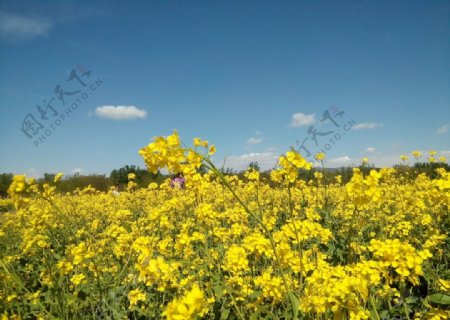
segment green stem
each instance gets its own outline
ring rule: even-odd
[[[380,320],[380,317],[378,313],[374,299],[372,295],[370,295],[370,299],[373,309],[374,312],[376,317],[376,320]]]

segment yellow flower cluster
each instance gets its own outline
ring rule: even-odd
[[[176,298],[168,304],[166,309],[162,314],[169,320],[188,320],[195,319],[197,315],[200,315],[204,313],[204,309],[205,301],[204,294],[200,288],[195,284],[192,289],[183,296],[179,298]]]
[[[245,272],[249,270],[249,264],[246,256],[246,252],[244,248],[237,245],[233,245],[226,251],[223,267],[224,270],[228,271],[232,274],[240,274]]]
[[[384,267],[392,267],[400,276],[407,277],[414,284],[419,284],[418,276],[423,274],[422,266],[423,261],[433,256],[428,249],[418,251],[408,243],[403,243],[398,239],[389,239],[382,241],[376,239],[372,239],[368,248],[373,254],[376,259],[380,259],[383,263]]]
[[[193,150],[189,150],[185,148],[182,148],[180,139],[176,130],[174,133],[166,138],[164,137],[156,137],[153,142],[139,151],[139,153],[143,158],[149,170],[154,173],[157,173],[159,169],[166,167],[171,173],[182,173],[186,175],[195,173],[195,169],[198,169],[201,165],[202,158],[198,153]],[[194,141],[195,146],[201,146],[207,148],[208,142],[195,138]]]
[[[12,200],[16,208],[26,204],[29,200],[27,196],[32,192],[36,190],[36,183],[34,178],[29,178],[27,179],[25,175],[14,175],[12,182],[7,191],[8,195]]]
[[[128,298],[130,302],[130,307],[136,306],[137,305],[139,301],[145,301],[147,298],[147,296],[145,292],[143,292],[139,289],[133,289],[135,290],[131,290],[128,294]]]
[[[299,169],[309,170],[312,168],[312,164],[305,159],[302,155],[292,149],[291,151],[286,152],[286,154],[278,159],[278,164],[279,168],[271,171],[271,179],[276,182],[293,183],[297,180]]]
[[[365,167],[353,171],[352,177],[341,176],[327,180],[328,173],[322,170],[304,181],[298,175],[312,166],[298,153],[292,150],[280,157],[279,166],[268,175],[251,167],[242,175],[223,175],[213,164],[209,156],[216,150],[207,141],[195,138],[191,149],[182,145],[178,133],[158,138],[139,151],[152,172],[167,167],[170,172],[182,172],[186,180],[186,189],[171,188],[169,179],[160,184],[151,183],[148,188],[138,189],[132,184],[118,196],[88,188],[69,194],[60,193],[55,185],[39,187],[24,176],[15,176],[8,194],[17,206],[0,215],[0,312],[5,319],[34,318],[140,318],[195,319],[242,318],[300,319],[437,318],[447,311],[437,303],[416,293],[425,280],[430,294],[449,295],[448,267],[450,244],[448,236],[450,197],[450,174],[441,167],[432,178],[422,173],[414,177],[395,169],[370,170]],[[204,174],[198,170],[202,164],[210,170]],[[134,183],[135,175],[129,175],[129,181]],[[317,160],[322,161],[325,155],[318,155]]]

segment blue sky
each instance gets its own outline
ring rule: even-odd
[[[264,169],[273,166],[278,155],[304,141],[302,152],[315,153],[326,147],[328,166],[359,164],[362,157],[368,157],[375,165],[382,166],[400,163],[399,156],[415,150],[435,150],[450,159],[450,3],[445,1],[133,1],[1,1],[0,6],[0,171],[39,176],[46,172],[71,172],[109,174],[111,170],[129,164],[145,166],[137,151],[150,142],[153,136],[170,134],[176,128],[186,143],[198,136],[215,144],[218,151],[214,158],[219,165],[241,169],[252,161],[258,161]],[[329,117],[320,122],[327,110]]]

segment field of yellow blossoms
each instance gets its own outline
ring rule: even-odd
[[[165,167],[172,173],[181,173],[186,179],[186,188],[171,188],[169,180],[160,185],[152,183],[145,189],[138,189],[131,173],[127,190],[118,194],[100,192],[90,188],[67,194],[58,193],[58,174],[54,184],[39,188],[34,180],[23,176],[15,176],[6,201],[14,202],[14,209],[0,214],[0,319],[292,319],[448,319],[450,312],[450,242],[449,238],[450,172],[438,168],[434,178],[421,174],[414,176],[389,167],[364,173],[356,167],[350,181],[344,185],[339,176],[325,184],[327,171],[317,172],[311,181],[299,179],[299,171],[309,170],[312,165],[293,149],[280,157],[277,168],[265,180],[255,169],[249,169],[243,178],[222,174],[210,160],[216,148],[199,139],[194,139],[192,147],[183,146],[176,132],[167,137],[158,137],[139,151],[150,171],[155,172]],[[318,161],[326,161],[323,154],[317,154]],[[200,166],[210,170],[199,174]]]

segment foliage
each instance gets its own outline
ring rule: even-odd
[[[116,185],[123,186],[128,183],[128,176],[131,172],[136,175],[135,181],[139,187],[147,187],[149,183],[153,182],[160,183],[166,178],[158,172],[156,173],[151,173],[146,170],[140,168],[133,165],[127,165],[118,169],[114,169],[111,173],[109,178],[112,185]]]
[[[9,173],[2,173],[4,174],[0,174],[0,197],[4,197],[7,195],[7,191],[11,183],[13,178],[13,174]]]

